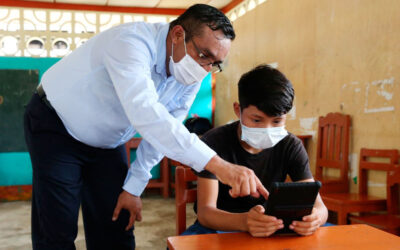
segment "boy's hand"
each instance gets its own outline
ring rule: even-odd
[[[254,171],[246,167],[232,164],[224,160],[216,155],[211,159],[205,167],[205,169],[211,172],[223,183],[228,185],[232,187],[230,194],[233,198],[246,196],[250,195],[257,198],[261,195],[267,200],[269,194],[258,178],[255,174]]]
[[[293,221],[289,228],[293,230],[297,233],[304,236],[313,234],[321,225],[321,221],[320,216],[317,211],[317,209],[313,208],[312,213],[309,215],[303,217],[303,221]]]
[[[259,205],[255,205],[247,214],[247,222],[246,220],[247,227],[247,231],[254,237],[267,237],[271,235],[279,229],[283,228],[284,227],[283,222],[282,220],[275,218],[277,217],[269,216],[264,214],[265,210],[263,206]]]

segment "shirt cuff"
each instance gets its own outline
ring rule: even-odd
[[[216,152],[213,150],[202,141],[200,139],[196,138],[196,140],[194,144],[188,149],[182,157],[183,158],[181,159],[185,159],[187,163],[183,160],[182,161],[182,162],[192,167],[195,171],[200,172],[204,170],[204,168],[211,159],[213,157],[216,155]]]
[[[148,172],[148,176],[136,176],[129,170],[125,179],[124,186],[123,184],[123,189],[127,192],[131,194],[139,197],[143,192],[149,181],[151,177],[150,171]],[[130,168],[137,168],[136,163],[138,161],[135,161],[132,163]]]

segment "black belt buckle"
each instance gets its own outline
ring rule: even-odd
[[[54,110],[54,109],[51,104],[48,100],[46,96],[46,93],[45,93],[43,88],[42,85],[39,85],[36,90],[36,92],[42,101],[47,106],[51,109]]]

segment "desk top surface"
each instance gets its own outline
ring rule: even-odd
[[[346,249],[358,249],[362,250],[371,249],[377,249],[381,250],[386,249],[400,249],[400,237],[390,234],[367,225],[349,225],[325,227],[321,227],[312,236],[274,236],[266,238],[256,238],[247,233],[236,233],[214,234],[169,237],[167,241],[169,249],[174,250],[198,250],[202,249],[212,250],[216,249],[220,250],[225,249],[233,250],[238,249],[244,249],[248,250],[255,249],[259,250],[266,249],[330,249],[328,250],[337,249],[343,250]]]
[[[303,139],[308,139],[312,138],[312,135],[296,135],[298,138]]]

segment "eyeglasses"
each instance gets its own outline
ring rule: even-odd
[[[193,39],[191,39],[192,42],[198,54],[199,60],[201,66],[205,66],[212,65],[212,68],[210,72],[215,74],[216,73],[222,72],[223,69],[220,63],[211,62],[213,61],[201,51],[195,43]]]

